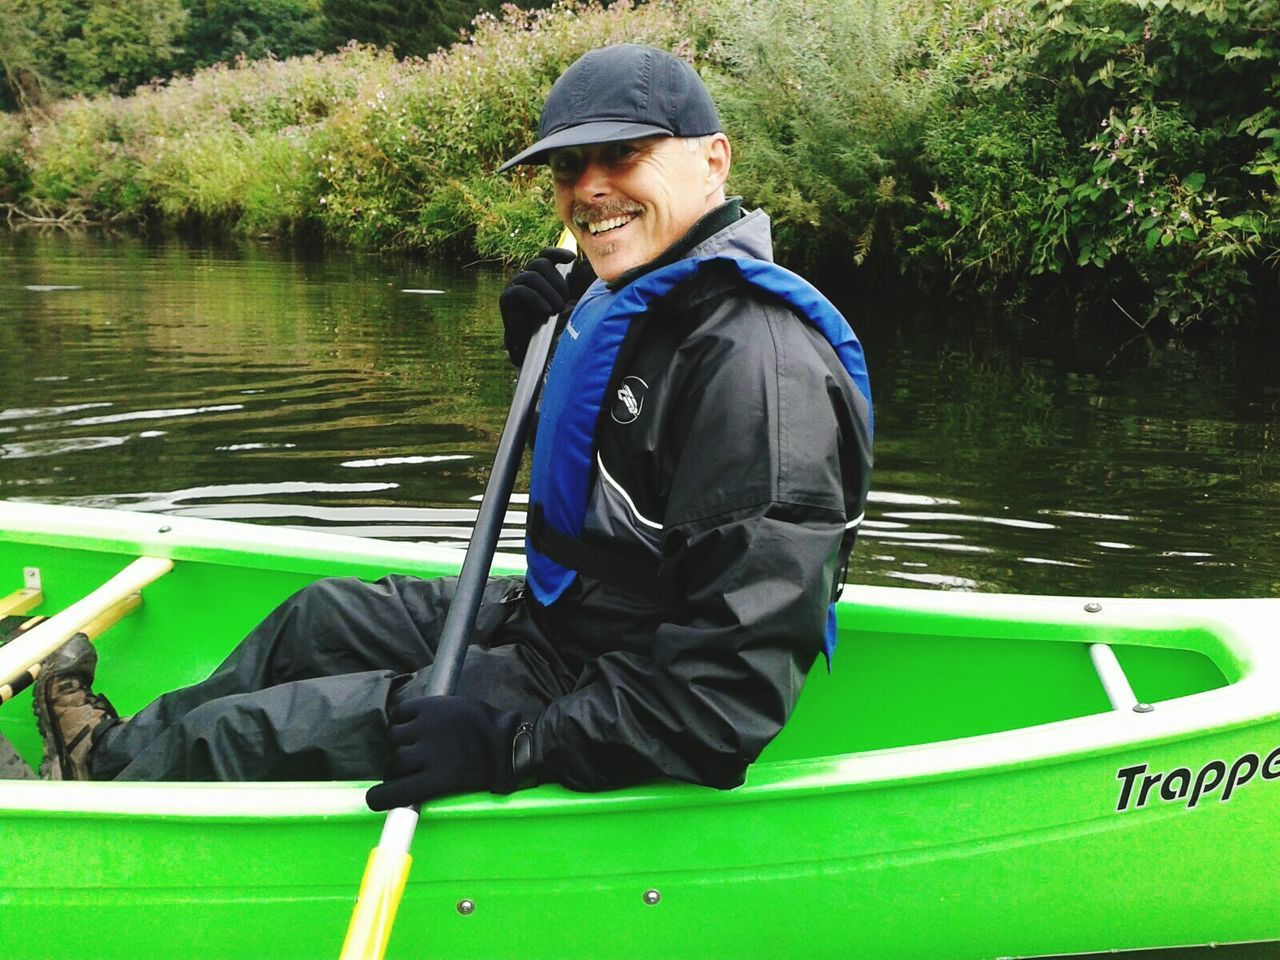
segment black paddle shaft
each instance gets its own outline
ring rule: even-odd
[[[501,436],[492,471],[483,494],[474,529],[460,572],[454,596],[446,616],[426,693],[433,696],[450,694],[455,689],[471,633],[473,629],[527,438],[548,357],[553,343],[558,317],[552,315],[534,332],[516,383],[515,392]],[[557,268],[567,275],[570,264]]]

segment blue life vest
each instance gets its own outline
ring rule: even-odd
[[[858,392],[866,399],[869,419],[871,412],[869,381],[861,345],[845,319],[819,291],[799,276],[769,261],[721,256],[684,259],[644,275],[620,289],[610,290],[604,282],[596,281],[580,299],[559,340],[543,389],[531,474],[530,510],[541,510],[541,522],[567,536],[581,538],[594,476],[597,447],[595,433],[620,348],[632,321],[646,313],[652,303],[695,275],[707,263],[729,264],[737,269],[744,281],[780,299],[815,326],[831,344]],[[526,538],[527,581],[536,599],[545,606],[557,601],[578,574],[543,554]],[[824,645],[829,663],[836,641],[835,603],[829,608]]]

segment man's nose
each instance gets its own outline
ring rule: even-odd
[[[575,186],[575,192],[580,200],[597,199],[608,194],[612,188],[607,166],[595,160],[589,160],[584,163]]]

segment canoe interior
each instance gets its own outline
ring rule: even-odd
[[[1111,708],[1088,654],[1088,643],[1098,639],[1111,644],[1139,700],[1157,702],[1226,686],[1241,670],[1207,629],[1193,627],[1111,630],[1094,635],[1075,629],[973,617],[902,615],[841,605],[841,643],[830,674],[821,660],[815,665],[794,718],[761,759],[775,761],[836,755],[986,734],[1105,712]],[[318,576],[345,573],[373,579],[387,571],[385,566],[331,561],[292,565],[303,569],[262,569],[263,558],[243,558],[241,562],[180,560],[172,572],[145,590],[143,606],[99,638],[99,686],[123,714],[134,711],[163,691],[201,679],[215,667],[239,638],[283,599]],[[7,543],[0,545],[0,595],[21,586],[24,567],[40,569],[45,602],[35,613],[51,614],[66,607],[119,571],[132,557],[57,544]],[[26,693],[0,709],[0,729],[32,764],[39,760],[40,747]],[[427,576],[452,572],[447,567],[426,563],[411,572]]]
[[[652,960],[689,955],[693,942],[700,957],[802,956],[816,960],[977,960],[1278,939],[1280,924],[1274,877],[1280,854],[1280,633],[1277,601],[1106,601],[1097,616],[1073,599],[946,595],[928,591],[857,588],[839,610],[842,639],[831,674],[818,662],[792,721],[735,791],[660,782],[605,794],[575,794],[550,783],[506,797],[460,796],[427,805],[388,957]],[[14,931],[56,931],[56,935],[11,938],[6,957],[317,957],[337,954],[361,871],[381,825],[354,784],[58,784],[0,781],[0,836],[16,839],[0,890],[0,915]],[[0,597],[22,585],[24,567],[39,567],[47,614],[67,608],[141,555],[171,557],[175,568],[145,591],[141,607],[98,639],[100,686],[126,714],[167,689],[199,679],[274,605],[318,576],[444,575],[456,569],[456,552],[186,519],[0,503]],[[1176,776],[1252,759],[1258,772],[1227,801],[1224,787],[1197,805],[1168,787]],[[1090,659],[1089,644],[1110,644],[1147,713],[1112,709]],[[40,751],[27,693],[0,708],[0,728],[33,763]],[[1119,804],[1118,770],[1138,768],[1169,775],[1146,803]]]

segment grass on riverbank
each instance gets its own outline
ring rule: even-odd
[[[948,286],[1016,305],[1040,275],[1066,280],[1104,302],[1122,288],[1147,302],[1127,299],[1138,323],[1159,316],[1174,324],[1239,317],[1262,291],[1274,291],[1280,235],[1280,8],[1260,0],[1032,0],[1007,7],[977,0],[914,0],[889,6],[872,0],[800,0],[786,5],[730,0],[580,6],[564,0],[549,10],[480,18],[470,40],[425,60],[398,61],[384,52],[353,46],[331,55],[217,67],[127,96],[70,100],[29,119],[0,115],[0,199],[15,216],[74,217],[276,234],[319,234],[357,246],[425,250],[518,261],[539,250],[553,230],[546,174],[523,170],[508,178],[491,171],[534,133],[539,105],[554,78],[584,50],[604,43],[637,41],[672,49],[696,63],[715,95],[736,150],[732,188],[773,215],[780,253],[791,266],[831,273],[901,277],[918,286]]]
[[[541,13],[508,9],[503,19],[481,18],[470,41],[427,59],[398,60],[386,52],[355,44],[334,54],[215,67],[126,97],[79,98],[61,103],[33,121],[25,137],[15,134],[13,117],[0,130],[0,186],[22,213],[90,220],[113,219],[180,227],[225,227],[252,234],[321,233],[356,246],[474,253],[487,258],[519,259],[541,248],[554,229],[542,177],[494,177],[492,170],[536,128],[538,104],[555,77],[582,52],[599,42],[640,41],[673,48],[683,36],[675,7],[662,3],[582,9],[566,3]]]

